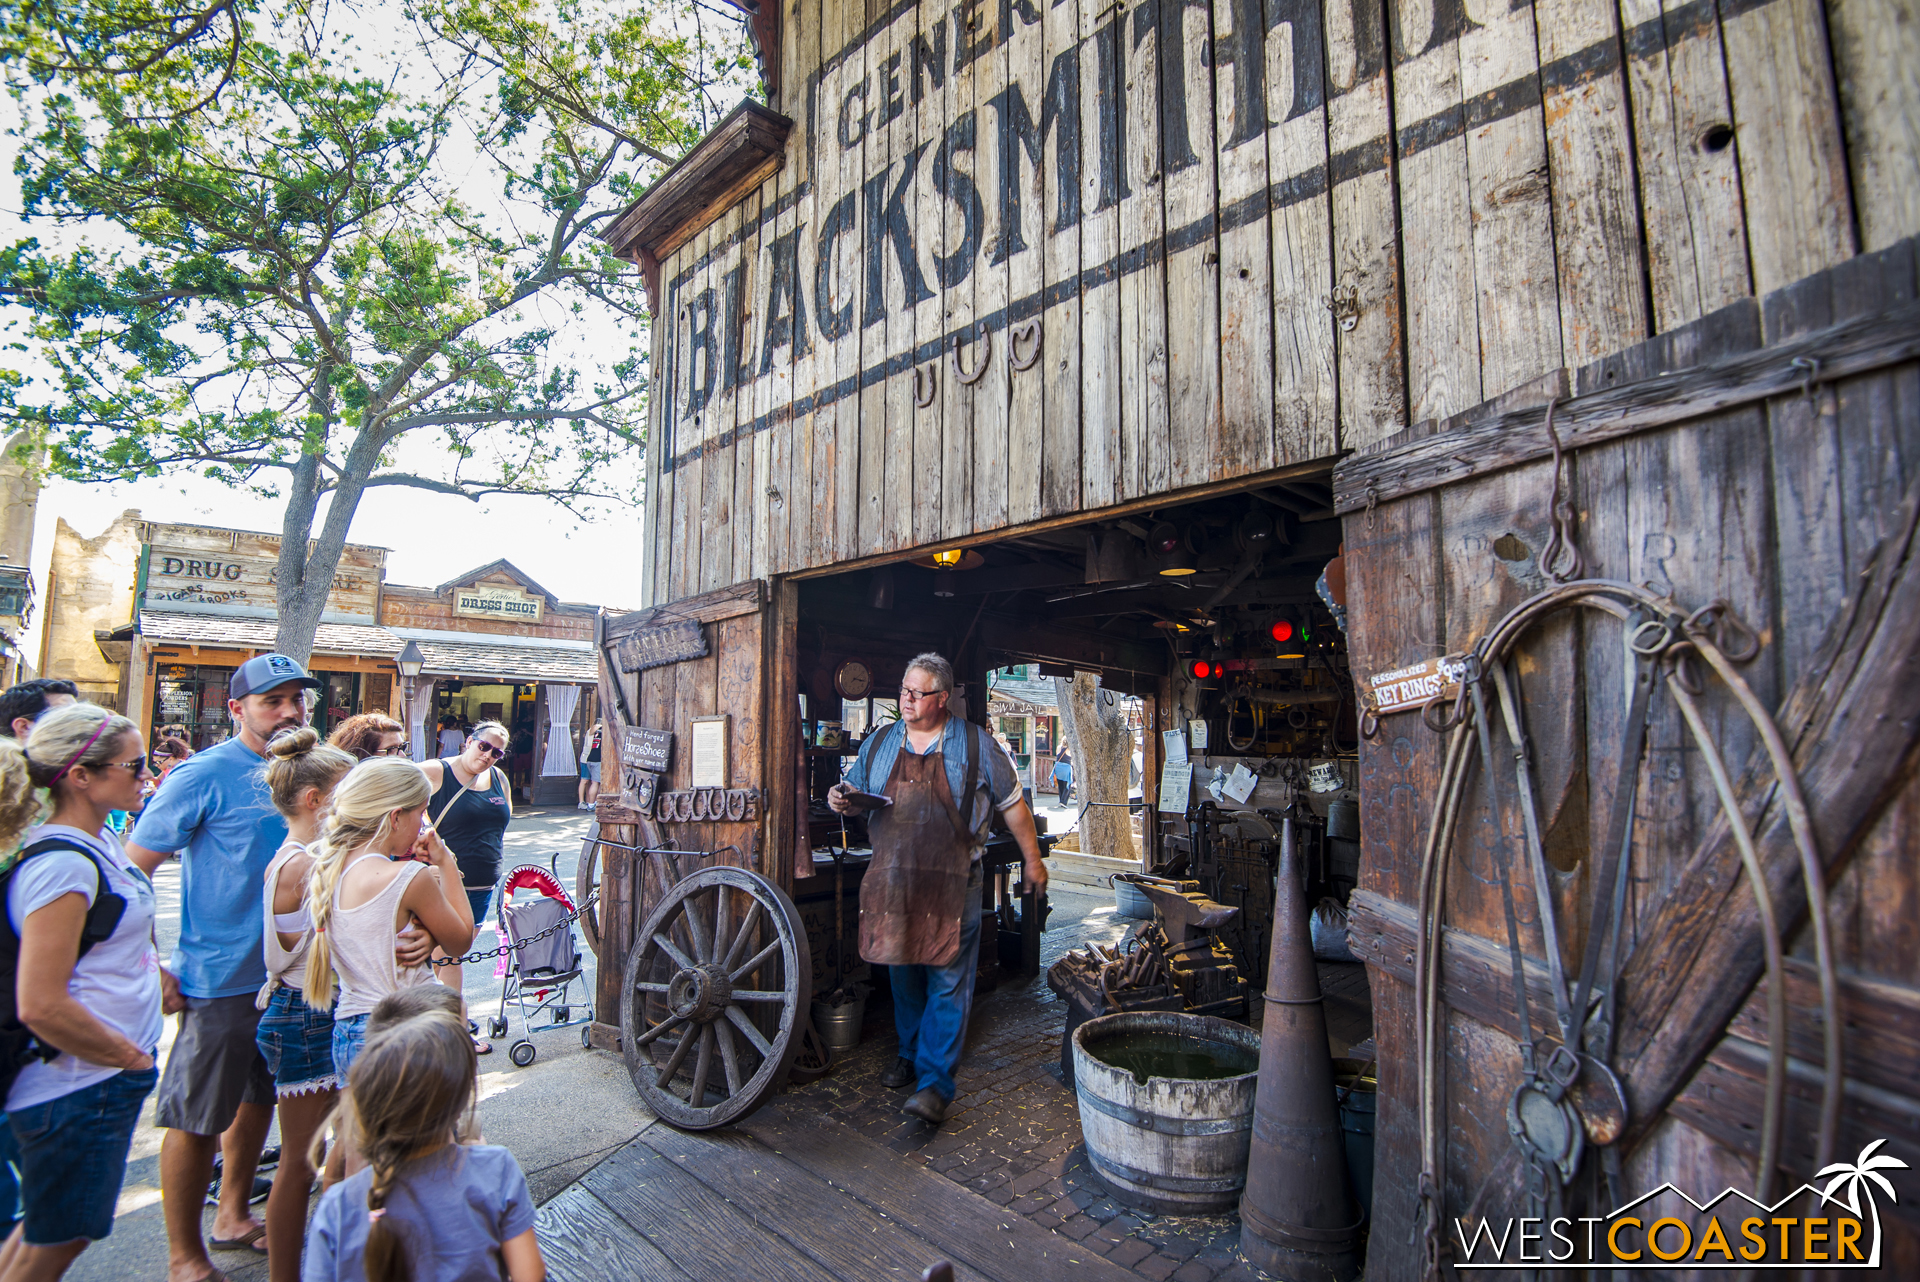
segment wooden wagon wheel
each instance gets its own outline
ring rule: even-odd
[[[591,820],[582,847],[577,866],[574,904],[580,909],[579,923],[583,936],[596,957],[601,953],[601,910],[595,898],[600,888],[601,864],[599,855],[600,845],[600,826],[597,820]]]
[[[679,1129],[703,1130],[725,1125],[754,1111],[785,1077],[797,1048],[811,993],[810,959],[804,926],[790,898],[767,878],[743,869],[715,864],[677,881],[636,934],[622,983],[620,1026],[623,1052],[637,1090],[657,1115]]]

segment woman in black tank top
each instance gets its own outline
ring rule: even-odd
[[[421,765],[435,791],[426,812],[444,842],[454,854],[472,907],[476,929],[484,919],[502,870],[504,833],[513,815],[509,783],[502,765],[509,741],[507,730],[497,722],[484,722],[475,727],[459,755],[428,761]],[[460,989],[462,979],[459,967],[442,968],[442,981]],[[491,1043],[475,1035],[476,1053],[491,1053]]]

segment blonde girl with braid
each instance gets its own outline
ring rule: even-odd
[[[305,999],[313,1007],[334,1004],[333,1059],[336,1073],[347,1074],[364,1041],[367,1017],[381,999],[402,986],[435,981],[430,964],[401,965],[394,952],[403,932],[422,930],[449,956],[467,951],[476,929],[454,856],[425,820],[431,789],[424,773],[412,761],[377,757],[357,765],[337,787],[313,853],[308,895],[314,933],[306,960]]]
[[[350,1072],[343,1112],[348,1113],[367,1166],[324,1193],[309,1232],[303,1274],[306,1282],[448,1282],[458,1279],[503,1278],[511,1282],[544,1282],[545,1268],[534,1230],[535,1208],[524,1176],[511,1153],[501,1146],[460,1143],[462,1131],[469,1128],[476,1100],[476,1057],[463,1020],[447,1011],[432,1011],[411,1017],[369,1038]]]
[[[313,1170],[306,1161],[308,1149],[335,1105],[340,1081],[332,1056],[333,1015],[330,1007],[309,1005],[303,992],[311,925],[307,896],[313,861],[311,854],[332,792],[357,762],[349,752],[323,743],[313,727],[281,731],[269,741],[263,775],[274,806],[287,822],[288,837],[265,871],[263,891],[263,951],[268,976],[255,1001],[262,1013],[255,1040],[274,1077],[283,1154],[266,1207],[266,1240],[270,1282],[300,1282],[300,1258]]]

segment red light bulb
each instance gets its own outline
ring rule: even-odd
[[[1282,643],[1291,640],[1294,634],[1294,625],[1288,620],[1279,620],[1272,624],[1270,631],[1273,641]]]
[[[1191,666],[1191,671],[1194,678],[1203,681],[1213,675],[1213,666],[1207,660],[1195,660]]]

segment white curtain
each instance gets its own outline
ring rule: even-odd
[[[549,729],[542,770],[543,777],[576,775],[577,765],[571,734],[570,722],[579,698],[580,687],[572,685],[547,684],[545,688]]]
[[[425,724],[433,707],[435,683],[432,678],[424,676],[417,680],[413,694],[406,712],[412,759],[417,762],[426,761],[429,756],[430,743],[428,731]]]

